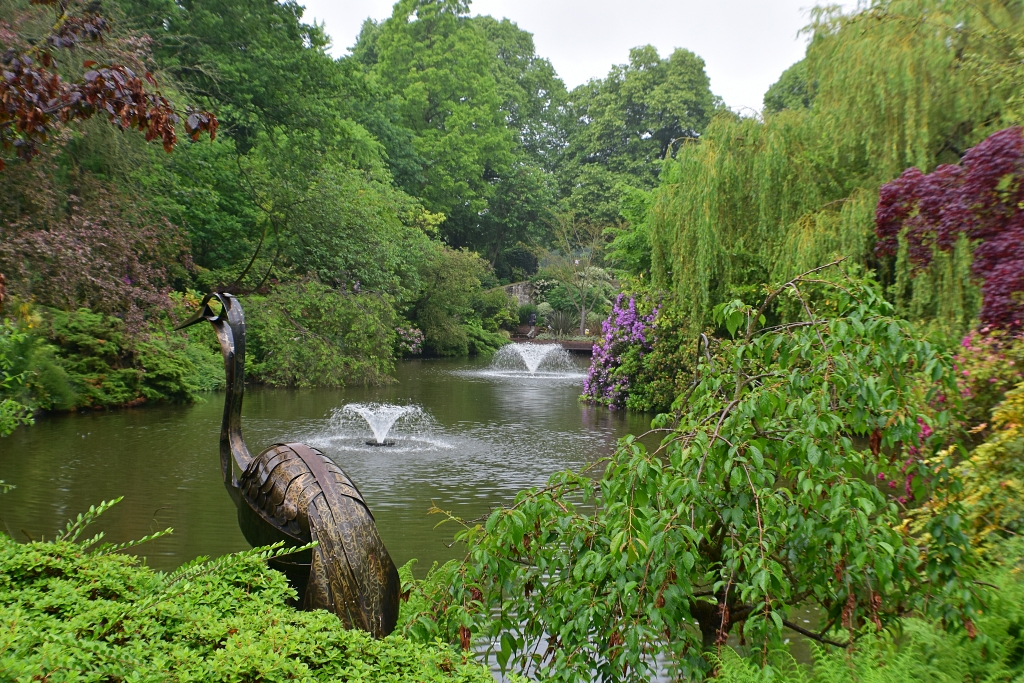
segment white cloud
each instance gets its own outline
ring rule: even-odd
[[[549,59],[569,88],[595,77],[605,77],[611,65],[627,61],[629,48],[650,43],[665,57],[676,47],[687,48],[705,59],[712,90],[734,109],[761,109],[764,92],[788,66],[802,58],[807,41],[797,33],[807,23],[812,0],[476,0],[471,7],[472,13],[506,17],[534,35],[538,54]],[[333,2],[329,0],[305,0],[307,22],[313,18],[324,23],[327,33],[332,36],[335,56],[344,55],[354,42],[362,23],[368,16],[378,20],[390,16],[392,4],[389,0],[362,0],[358,2]]]

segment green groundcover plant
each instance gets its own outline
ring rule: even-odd
[[[379,641],[361,631],[345,631],[336,617],[324,611],[301,612],[286,604],[296,596],[283,575],[266,567],[266,558],[285,552],[285,548],[259,548],[209,561],[202,557],[169,574],[153,571],[134,557],[118,552],[136,544],[101,544],[102,534],[83,541],[79,539],[85,526],[114,503],[105,503],[78,517],[55,541],[21,544],[0,533],[0,680],[65,682],[106,681],[233,681],[354,681],[491,683],[490,671],[443,645],[416,643],[397,633]]]

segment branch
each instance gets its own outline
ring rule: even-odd
[[[852,638],[845,643],[841,643],[824,637],[824,632],[821,634],[817,634],[801,627],[793,622],[783,619],[782,621],[783,625],[800,634],[822,643],[842,648],[848,648],[853,642]]]
[[[801,302],[802,305],[809,318],[814,319],[814,315],[799,289],[795,283],[791,282],[786,286],[792,288]],[[819,329],[815,328],[816,334],[823,349],[827,348],[823,338]]]
[[[764,328],[757,330],[757,334],[774,332],[827,323],[828,319],[818,319],[820,320],[805,321],[780,325],[771,327]]]
[[[843,257],[834,261],[812,269],[798,275],[775,290],[768,295],[758,310],[756,315],[752,316],[748,324],[748,329],[745,341],[749,342],[754,330],[754,325],[770,304],[776,298],[789,287],[809,275],[839,264],[846,260],[848,257]]]

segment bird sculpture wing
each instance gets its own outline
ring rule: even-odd
[[[239,480],[242,498],[263,520],[299,542],[319,541],[313,552],[309,580],[301,603],[304,609],[327,609],[337,614],[348,627],[361,628],[380,638],[390,633],[397,621],[400,584],[396,569],[376,530],[373,517],[356,486],[341,468],[317,451],[303,444],[276,444],[256,457]],[[260,537],[249,542],[264,542],[271,540]]]

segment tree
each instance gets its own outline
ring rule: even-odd
[[[555,202],[555,191],[551,177],[521,152],[517,161],[512,164],[508,172],[495,184],[488,208],[479,219],[480,234],[474,241],[474,246],[483,253],[494,267],[508,250],[518,244],[546,244],[550,238],[550,208]]]
[[[470,251],[445,248],[436,250],[422,266],[423,289],[413,312],[414,320],[423,332],[425,348],[433,354],[444,356],[464,356],[474,350],[470,348],[475,341],[470,335],[473,327],[480,327],[473,308],[474,298],[481,290],[481,281],[487,276],[488,264],[476,254]]]
[[[548,175],[562,146],[560,135],[565,89],[548,61],[537,57],[531,35],[507,20],[498,21],[490,17],[467,17],[468,2],[406,2],[396,4],[394,16],[381,23],[366,22],[352,53],[370,72],[372,86],[382,95],[366,125],[387,146],[389,165],[397,181],[408,192],[423,199],[429,209],[447,215],[441,233],[450,245],[474,247],[496,265],[504,251],[519,242],[530,243],[547,241],[545,208],[553,201],[554,189]]]
[[[645,275],[649,278],[651,271],[651,245],[649,233],[649,217],[653,195],[653,192],[623,186],[620,201],[620,213],[626,224],[606,228],[606,234],[612,238],[607,247],[607,259],[614,267],[627,274],[643,279]]]
[[[491,64],[507,126],[516,136],[515,156],[508,172],[496,180],[493,197],[482,223],[483,238],[477,245],[496,266],[503,252],[517,244],[546,244],[550,238],[548,207],[554,204],[556,192],[551,172],[565,143],[563,122],[567,91],[549,61],[536,55],[532,35],[506,19],[500,21],[488,16],[477,16],[469,20],[483,31],[493,52]]]
[[[34,31],[42,10],[22,9],[12,17],[13,23],[0,20],[0,40],[6,49],[2,58],[3,76],[0,82],[0,150],[5,152],[14,147],[20,160],[29,161],[39,153],[39,145],[48,142],[68,122],[86,120],[98,114],[123,130],[136,129],[144,131],[147,140],[160,139],[166,152],[171,152],[177,141],[175,127],[182,120],[186,131],[194,140],[203,132],[215,137],[218,120],[207,112],[188,110],[183,121],[171,103],[156,88],[156,80],[148,71],[139,77],[137,71],[145,71],[136,54],[130,52],[130,45],[118,40],[106,45],[103,38],[110,33],[110,24],[93,5],[86,6],[79,0],[36,0],[33,4],[53,9],[53,19],[41,19],[48,29],[40,32]],[[83,72],[70,79],[64,74],[75,72],[77,65],[60,65],[58,58],[70,57],[74,48],[121,60],[105,64],[89,59],[82,63]],[[119,62],[126,58],[135,62],[134,67]],[[0,171],[4,168],[4,160],[0,157]]]
[[[558,215],[554,231],[554,238],[559,250],[552,265],[545,268],[546,273],[561,284],[565,289],[573,306],[578,313],[580,322],[579,335],[585,334],[587,313],[594,308],[600,295],[599,285],[607,283],[609,279],[608,273],[600,266],[602,257],[603,237],[601,228],[591,223],[577,220],[572,213]]]
[[[978,4],[929,0],[893,0],[845,15],[829,10],[816,11],[804,66],[806,83],[813,83],[813,107],[788,108],[759,120],[723,114],[714,120],[696,144],[686,144],[665,167],[649,213],[653,279],[657,286],[675,292],[695,332],[702,329],[715,305],[753,292],[765,281],[782,280],[840,254],[876,271],[904,318],[929,321],[948,335],[962,334],[972,323],[978,299],[970,270],[970,250],[963,245],[937,255],[931,267],[912,278],[907,260],[899,255],[880,258],[874,251],[874,213],[879,187],[913,165],[927,172],[940,163],[958,161],[962,153],[989,134],[991,122],[1006,108],[1006,81],[979,78],[978,64],[998,43],[975,29],[1005,15]]]
[[[508,126],[516,133],[519,145],[530,161],[548,171],[553,170],[564,144],[564,110],[568,95],[565,86],[548,60],[540,57],[536,53],[532,35],[507,19],[497,20],[489,16],[477,16],[469,20],[486,34],[493,54],[492,68]]]
[[[266,2],[262,0],[218,0],[200,3],[163,0],[118,0],[129,24],[152,34],[160,69],[192,95],[221,113],[225,142],[212,150],[186,150],[195,164],[172,161],[163,169],[151,169],[141,181],[155,189],[165,212],[188,228],[196,262],[214,272],[205,277],[207,286],[230,286],[257,252],[261,268],[258,283],[276,257],[297,239],[293,219],[299,206],[311,202],[311,184],[325,172],[342,167],[362,170],[374,179],[390,183],[384,152],[397,152],[380,143],[360,121],[386,132],[387,116],[372,113],[375,92],[360,65],[353,59],[334,60],[328,53],[329,42],[321,27],[302,22],[303,8],[294,2]]]
[[[392,16],[381,25],[375,44],[376,63],[370,73],[393,99],[402,124],[412,132],[412,144],[420,158],[426,160],[421,181],[409,191],[423,200],[429,210],[446,215],[441,234],[454,246],[485,244],[479,218],[486,214],[497,183],[509,173],[514,160],[514,137],[506,123],[492,63],[494,52],[484,32],[464,16],[469,6],[460,0],[402,0],[395,5]]]
[[[778,80],[770,87],[764,96],[764,114],[774,114],[786,109],[806,109],[811,107],[814,99],[814,91],[813,84],[808,82],[806,60],[801,60],[784,71]]]
[[[438,246],[430,240],[444,216],[429,213],[415,200],[386,182],[367,178],[364,172],[328,166],[315,178],[305,199],[296,206],[290,217],[291,228],[295,236],[284,252],[292,262],[317,275],[321,282],[334,286],[374,292],[385,295],[398,305],[405,305],[414,300],[421,290],[420,269],[433,255]]]
[[[682,679],[708,670],[703,654],[736,632],[750,644],[750,656],[764,665],[770,649],[782,646],[784,626],[819,642],[845,646],[860,633],[881,629],[912,613],[930,615],[971,635],[981,602],[961,518],[954,504],[929,519],[917,536],[901,530],[906,512],[937,495],[960,490],[957,478],[928,461],[945,446],[955,381],[947,359],[895,317],[874,282],[827,275],[822,267],[772,288],[757,307],[734,301],[716,308],[715,317],[733,336],[702,353],[690,391],[656,424],[670,432],[654,453],[633,437],[623,440],[599,481],[586,472],[556,474],[545,487],[521,492],[512,504],[494,511],[483,524],[469,524],[458,536],[468,543],[468,557],[455,582],[449,612],[479,617],[474,623],[496,646],[499,664],[553,680],[648,680],[657,666],[668,666]],[[791,297],[806,313],[791,324],[764,327],[766,310],[778,297]],[[824,622],[814,631],[793,620],[791,610],[808,602],[821,608]]]
[[[570,197],[570,205],[582,217],[610,225],[618,220],[618,184],[649,190],[656,184],[663,160],[670,158],[684,142],[700,136],[718,106],[718,100],[711,92],[702,59],[687,50],[677,49],[666,59],[662,59],[650,45],[631,49],[629,64],[614,66],[604,80],[593,80],[570,93],[568,144],[559,168],[559,181],[563,194]]]
[[[257,143],[259,133],[284,127],[294,132],[317,132],[317,136],[309,136],[303,141],[318,151],[338,145],[352,136],[351,123],[346,123],[352,110],[350,103],[360,91],[361,72],[344,62],[336,63],[327,52],[329,41],[321,27],[302,22],[303,8],[295,2],[267,2],[263,0],[183,0],[117,0],[131,27],[148,32],[154,42],[154,57],[162,70],[187,88],[197,100],[218,110],[226,131],[234,140],[240,153],[245,154]]]

